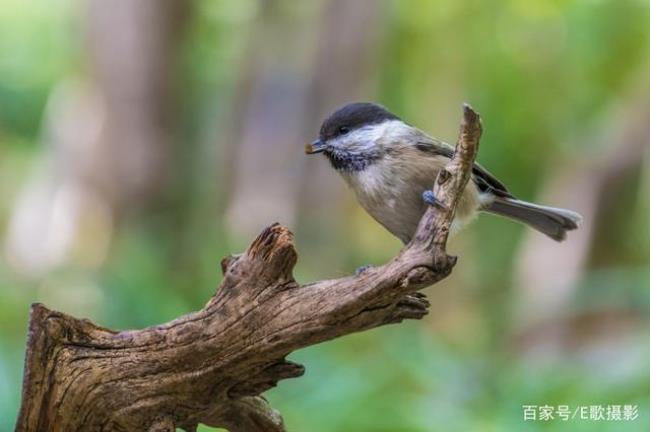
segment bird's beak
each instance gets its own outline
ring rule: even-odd
[[[305,145],[305,153],[307,154],[311,154],[320,153],[324,151],[326,147],[324,143],[319,139],[315,139],[312,143],[308,144]]]

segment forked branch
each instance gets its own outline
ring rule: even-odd
[[[186,315],[166,324],[135,331],[112,331],[36,304],[32,306],[26,355],[21,409],[17,421],[16,431],[172,431],[178,427],[192,432],[199,423],[226,428],[232,432],[284,431],[282,418],[260,395],[282,379],[302,376],[304,367],[285,359],[295,350],[352,333],[408,319],[419,319],[427,313],[428,301],[418,290],[437,282],[450,274],[457,259],[446,254],[446,244],[456,204],[469,178],[481,131],[479,115],[466,105],[455,154],[432,188],[440,207],[430,207],[424,215],[413,239],[395,258],[383,266],[371,268],[359,275],[301,285],[295,281],[292,272],[297,260],[292,233],[276,223],[265,229],[242,255],[228,257],[222,261],[224,278],[219,288],[203,309]]]

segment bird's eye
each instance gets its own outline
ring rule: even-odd
[[[339,133],[342,135],[344,135],[348,133],[349,132],[349,128],[345,126],[341,126],[340,128],[339,126]]]

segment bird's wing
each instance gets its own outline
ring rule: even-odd
[[[506,186],[487,170],[477,163],[473,164],[473,174],[472,179],[481,192],[489,193],[490,192],[500,197],[514,197],[507,189]],[[427,136],[426,139],[418,142],[415,147],[419,150],[430,154],[441,155],[450,158],[454,155],[454,148],[441,141],[436,140]]]

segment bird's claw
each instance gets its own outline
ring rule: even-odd
[[[372,265],[368,264],[360,267],[355,270],[355,275],[358,276],[365,272],[374,266]]]
[[[427,190],[422,193],[422,198],[424,202],[431,206],[437,207],[444,210],[446,209],[446,206],[435,197],[434,193],[430,190]]]

